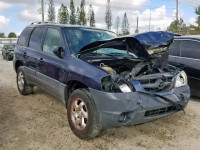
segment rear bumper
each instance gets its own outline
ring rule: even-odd
[[[180,110],[180,107],[178,108],[171,104],[156,96],[138,92],[124,93],[111,93],[95,90],[90,88],[91,93],[96,105],[98,111],[100,115],[100,121],[103,128],[115,127],[118,126],[131,125],[138,124],[146,122],[159,118],[170,115]],[[168,92],[162,93],[162,96],[172,101],[177,104],[180,104],[184,109],[186,106],[190,98],[190,91],[189,86],[186,86],[178,88],[172,90]]]

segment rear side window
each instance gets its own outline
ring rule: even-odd
[[[57,29],[55,29],[51,28],[47,30],[47,32],[44,43],[43,47],[43,51],[51,54],[54,55],[53,50],[54,46],[63,47],[62,40],[60,33]]]
[[[18,41],[18,44],[22,46],[26,46],[26,42],[32,30],[32,28],[28,27],[30,28],[25,28],[21,34]]]
[[[176,56],[180,56],[180,45],[181,41],[177,40],[173,40],[175,41],[170,45],[169,50],[169,55]]]
[[[192,58],[196,59],[200,59],[200,42],[192,41],[186,40],[188,41],[182,41],[181,48],[181,56],[184,57]]]
[[[41,50],[42,40],[43,42],[43,37],[45,32],[45,28],[39,27],[37,28],[35,28],[31,35],[29,43],[29,47],[35,50]]]

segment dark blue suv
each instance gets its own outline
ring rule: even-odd
[[[146,49],[139,41],[132,37],[118,37],[112,32],[100,29],[77,26],[62,25],[50,23],[33,23],[24,29],[20,36],[15,48],[13,64],[17,74],[17,84],[19,92],[23,95],[27,95],[33,93],[33,87],[37,86],[61,100],[66,104],[68,120],[70,126],[75,135],[82,139],[88,139],[97,136],[100,132],[104,128],[143,123],[151,120],[170,115],[185,108],[190,98],[190,92],[185,72],[180,70],[175,67],[167,65],[167,46],[162,45],[157,48],[151,49]]]

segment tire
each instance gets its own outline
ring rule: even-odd
[[[78,89],[74,91],[73,91],[68,100],[67,111],[68,121],[71,129],[74,134],[81,139],[87,140],[91,139],[95,137],[100,133],[102,129],[101,125],[99,121],[99,115],[96,108],[95,104],[91,96],[91,93],[86,89]],[[87,115],[85,114],[86,112],[87,114]],[[75,124],[77,123],[78,125]],[[80,121],[81,119],[81,123]]]
[[[4,61],[5,59],[5,57],[3,53],[2,54]]]
[[[26,80],[24,71],[23,71],[22,67],[19,67],[17,71],[17,84],[18,90],[21,95],[28,95],[33,93],[33,87],[28,85]]]
[[[6,53],[5,59],[8,61],[9,61],[9,57]]]

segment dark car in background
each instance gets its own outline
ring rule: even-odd
[[[175,37],[173,43],[170,45],[169,50],[170,55],[169,56],[169,63],[182,69],[187,73],[190,87],[191,87],[191,91],[192,95],[199,96],[200,96],[200,35],[198,36],[179,36]]]
[[[2,49],[2,55],[3,59],[9,60],[13,60],[13,56],[15,45],[16,44],[5,44]]]
[[[17,85],[19,92],[23,95],[31,94],[35,85],[51,94],[65,103],[67,107],[68,122],[74,134],[82,139],[92,138],[98,135],[102,129],[119,126],[139,124],[173,114],[184,109],[187,105],[190,98],[190,91],[187,82],[187,76],[184,71],[167,64],[166,50],[168,49],[168,45],[161,45],[152,49],[147,49],[136,39],[132,37],[119,37],[111,31],[100,29],[78,26],[63,25],[48,23],[35,23],[25,28],[21,34],[16,45],[13,63],[17,74]]]

